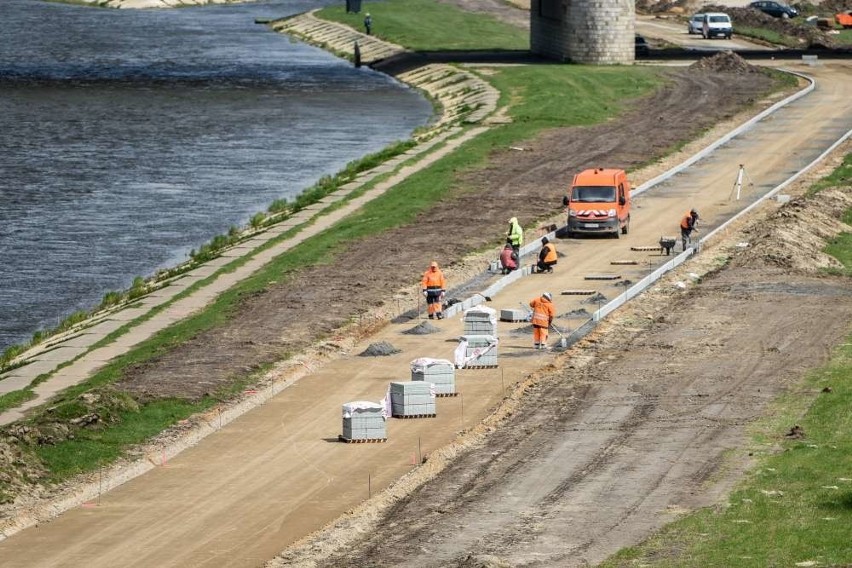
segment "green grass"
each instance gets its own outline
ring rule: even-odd
[[[852,562],[852,409],[852,339],[851,335],[835,352],[827,366],[810,373],[802,383],[780,398],[753,431],[753,445],[758,463],[723,506],[701,510],[667,526],[641,545],[623,550],[604,563],[603,567],[652,566],[739,567],[794,566],[798,563],[815,562],[817,566],[849,566]],[[852,234],[843,234],[825,249],[844,264],[847,276],[852,276]],[[815,184],[811,193],[833,186],[849,184],[852,171],[851,153],[831,175]],[[799,440],[788,440],[783,437],[793,423],[801,425],[807,437]],[[852,222],[851,209],[846,211],[844,222]]]
[[[154,436],[178,421],[186,418],[210,406],[209,402],[193,403],[176,400],[166,400],[146,404],[143,409],[136,411],[127,410],[120,414],[116,424],[105,428],[79,430],[74,439],[51,445],[37,446],[36,453],[50,471],[54,481],[59,481],[71,475],[93,470],[122,456],[128,446],[141,443]]]
[[[736,34],[741,36],[748,37],[764,41],[776,45],[781,45],[792,48],[799,47],[803,47],[803,44],[798,41],[795,37],[782,34],[772,30],[767,29],[736,25],[735,30]]]
[[[839,30],[839,34],[831,37],[839,44],[842,44],[846,46],[852,46],[852,29],[843,29]]]
[[[318,17],[345,24],[362,32],[365,13],[370,12],[373,22],[373,34],[377,37],[417,51],[448,50],[529,50],[528,32],[492,18],[463,11],[453,6],[429,0],[391,0],[387,2],[364,3],[360,14],[346,14],[344,3],[319,10]]]

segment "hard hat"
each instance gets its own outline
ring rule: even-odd
[[[692,210],[691,208],[690,214],[696,217],[698,217],[699,216],[697,210],[693,208]]]
[[[551,293],[547,292],[544,292],[542,296],[544,298],[550,301],[552,300],[552,296]]]
[[[513,217],[509,219],[510,224],[511,223],[515,223],[517,222],[517,218],[515,217]]]
[[[438,263],[436,261],[432,261],[430,264],[430,267],[436,268],[438,267]]]

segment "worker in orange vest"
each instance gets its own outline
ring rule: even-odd
[[[553,266],[557,264],[557,254],[555,246],[547,237],[542,237],[542,248],[539,254],[539,258],[537,264],[537,272],[542,273],[546,272],[553,273]]]
[[[532,300],[529,304],[532,309],[532,313],[531,322],[533,326],[534,338],[534,349],[546,349],[547,345],[548,331],[555,316],[555,308],[552,302],[552,296],[549,292],[545,292],[539,297]]]
[[[429,319],[443,319],[442,306],[441,302],[444,296],[446,288],[446,282],[443,274],[439,267],[437,262],[432,261],[429,268],[424,272],[421,283],[422,292],[426,298]]]
[[[684,252],[691,243],[691,238],[690,236],[693,231],[698,232],[696,228],[697,221],[699,220],[699,214],[694,208],[687,212],[681,221],[680,225],[683,248]]]

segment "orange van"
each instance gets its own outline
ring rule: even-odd
[[[620,234],[628,234],[630,219],[630,184],[624,171],[620,169],[611,169],[598,168],[585,170],[575,175],[567,195],[563,197],[563,202],[568,208],[567,232],[569,236],[576,234],[606,233],[618,238]]]

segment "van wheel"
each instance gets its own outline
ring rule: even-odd
[[[621,228],[621,234],[626,235],[628,234],[629,230],[629,224],[630,222],[629,217],[628,219],[624,226],[622,227]]]

